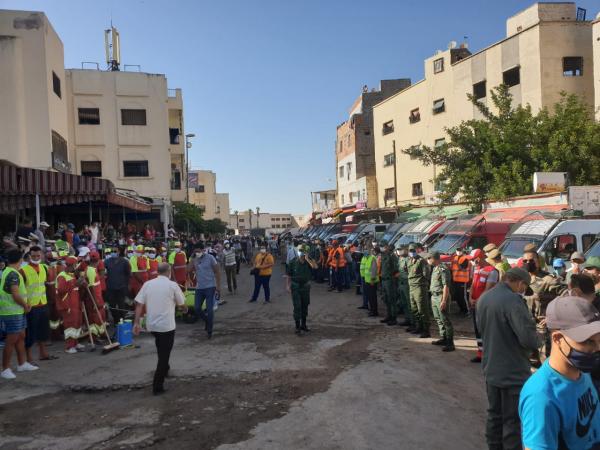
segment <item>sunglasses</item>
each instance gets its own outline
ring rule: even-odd
[[[533,259],[523,259],[522,262],[524,263],[535,262],[535,260]]]

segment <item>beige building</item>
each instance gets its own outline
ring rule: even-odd
[[[265,229],[267,235],[278,234],[282,233],[285,229],[297,227],[298,223],[292,214],[282,214],[268,213],[257,211],[248,210],[244,211],[237,211],[229,215],[229,229],[238,230],[239,234],[249,234],[252,229]]]
[[[209,220],[217,218],[228,224],[230,219],[229,208],[229,193],[217,193],[216,184],[216,173],[206,170],[190,170],[189,177],[189,202],[198,206],[204,211],[203,218]]]
[[[69,172],[67,106],[68,102],[65,84],[64,55],[63,44],[45,15],[38,12],[0,10],[0,137],[0,160],[5,160],[22,167]]]
[[[595,104],[596,120],[600,121],[600,13],[598,13],[593,23],[593,56],[594,82],[595,100]]]
[[[490,90],[502,83],[509,85],[515,101],[522,104],[530,104],[534,110],[551,106],[559,100],[561,91],[577,94],[589,101],[594,98],[592,49],[592,23],[578,19],[576,5],[572,3],[537,3],[507,20],[507,38],[473,54],[463,45],[450,44],[448,50],[440,51],[424,61],[425,78],[406,89],[374,106],[375,159],[380,206],[413,203],[432,203],[439,187],[436,182],[436,167],[425,167],[400,151],[415,146],[434,146],[444,144],[446,137],[445,128],[458,125],[461,121],[479,117],[479,113],[466,97],[468,92],[491,107]]]
[[[349,112],[349,119],[338,126],[336,132],[336,146],[335,150],[336,160],[337,201],[339,207],[376,208],[378,203],[373,132],[373,120],[372,109],[373,105],[411,85],[409,79],[398,79],[396,80],[381,80],[379,89],[373,89],[369,91],[367,87],[363,87],[363,91],[355,101]]]
[[[0,10],[0,135],[4,136],[0,148],[0,158],[22,167],[57,170],[74,174],[109,179],[119,190],[128,191],[151,200],[155,212],[160,212],[162,222],[170,222],[172,201],[185,201],[185,154],[183,134],[183,108],[181,90],[168,90],[165,75],[134,72],[64,69],[64,52],[62,43],[44,13]]]

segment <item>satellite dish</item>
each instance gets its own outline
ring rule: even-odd
[[[457,46],[457,42],[455,41],[450,41],[448,45],[448,49],[455,49]]]

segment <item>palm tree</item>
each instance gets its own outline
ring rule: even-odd
[[[234,213],[236,217],[236,229],[240,230],[239,229],[239,211],[237,210],[235,210]]]
[[[251,231],[252,227],[252,209],[250,209],[252,208],[248,209],[249,219],[249,228]]]
[[[257,220],[257,228],[260,228],[260,207],[257,206],[256,208]]]

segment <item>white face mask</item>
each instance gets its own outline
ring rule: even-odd
[[[261,254],[262,253],[266,253],[266,249],[262,248],[264,249],[260,249]]]
[[[410,251],[409,254],[409,256],[413,258],[416,257],[417,253],[414,251]]]
[[[229,249],[230,247],[229,243],[228,245],[227,243],[225,246],[225,249]]]
[[[36,265],[38,265],[41,261],[41,259],[30,259],[30,263]]]
[[[181,249],[180,248],[176,248],[175,251],[177,253],[181,252]]]
[[[127,252],[127,257],[132,257],[133,255],[133,253],[131,252]]]
[[[148,256],[150,257],[148,258],[154,259],[156,256],[156,254],[152,253],[151,252]]]

